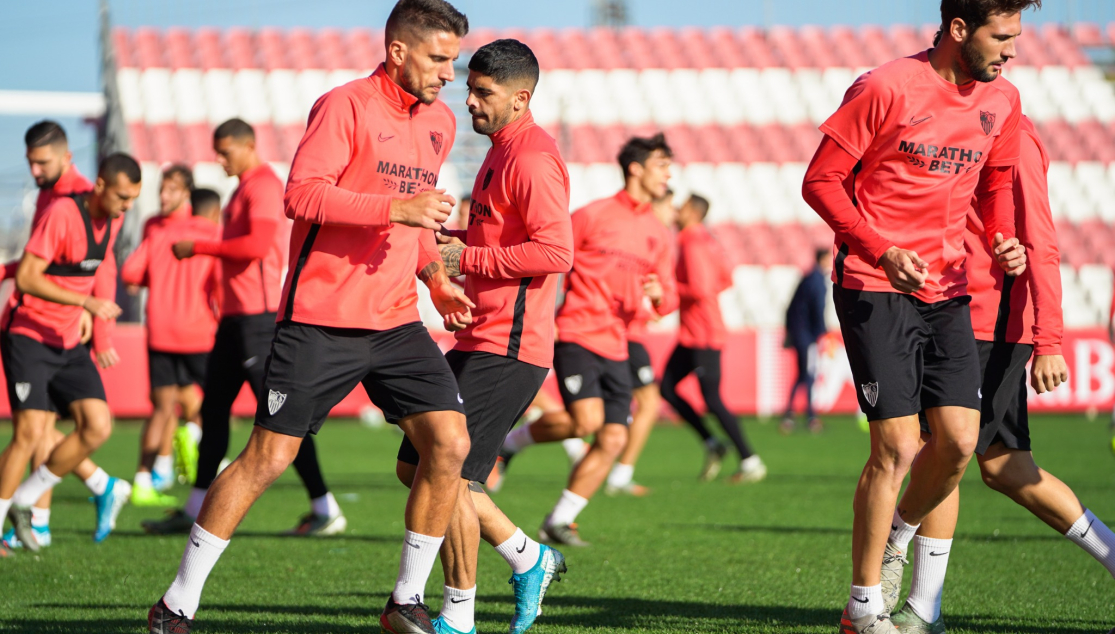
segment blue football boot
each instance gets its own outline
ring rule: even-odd
[[[516,603],[515,612],[510,627],[510,634],[522,634],[529,630],[538,616],[542,613],[541,604],[551,582],[561,580],[561,575],[567,571],[565,559],[561,552],[544,544],[540,544],[540,556],[534,567],[525,573],[513,575],[509,582],[513,586]]]

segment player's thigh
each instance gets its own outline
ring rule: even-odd
[[[190,354],[183,354],[182,356],[185,381],[178,386],[184,389],[189,388],[195,385],[205,388],[206,369],[208,357],[208,353],[194,353]]]
[[[669,391],[673,391],[672,388],[674,386],[694,370],[696,366],[696,362],[693,355],[693,350],[684,346],[677,345],[672,352],[663,371],[662,382],[663,386],[670,386]]]
[[[215,409],[228,410],[238,395],[246,378],[237,330],[238,326],[232,319],[227,318],[221,321],[213,348],[206,361],[205,380],[206,385],[203,402],[203,409],[211,412]]]
[[[454,412],[463,416],[465,409],[456,379],[444,356],[422,323],[412,323],[389,330],[376,332],[367,338],[369,367],[361,381],[370,399],[382,411],[387,422],[397,424],[405,418],[429,412]]]
[[[721,362],[722,356],[720,350],[706,349],[694,350],[696,366],[695,372],[702,390],[702,392],[715,390],[718,391],[721,383]]]
[[[927,409],[937,407],[955,406],[979,411],[981,407],[982,384],[980,356],[973,333],[968,302],[971,298],[963,297],[940,302],[922,310],[922,317],[931,330],[924,347],[921,407]]]
[[[177,371],[174,354],[153,350],[148,350],[148,364],[149,384],[153,394],[156,389],[177,385]]]
[[[627,425],[631,422],[632,385],[630,372],[625,361],[615,361],[610,359],[600,358],[602,370],[600,376],[601,393],[604,403],[604,422]]]
[[[84,346],[80,345],[66,352],[66,365],[58,371],[52,379],[49,388],[50,396],[61,411],[73,411],[72,404],[78,401],[98,401],[103,404],[104,413],[108,411],[104,386],[99,371],[90,356],[88,349]],[[100,406],[91,406],[90,412],[101,412]],[[99,424],[100,418],[95,416],[92,420]]]
[[[562,401],[569,412],[576,417],[574,403],[580,400],[602,398],[600,381],[602,369],[599,356],[578,344],[566,342],[560,342],[555,345],[554,368]]]
[[[0,338],[0,355],[3,365],[9,401],[13,410],[57,411],[56,405],[50,397],[49,386],[56,374],[64,368],[67,358],[63,350],[46,346],[25,336],[5,333]]]

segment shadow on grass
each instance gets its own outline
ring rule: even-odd
[[[661,525],[665,528],[678,529],[692,529],[731,532],[749,533],[786,534],[793,535],[803,534],[810,535],[851,535],[851,528],[796,526],[767,526],[724,524],[677,523],[667,523]],[[1051,532],[1047,534],[1035,535],[1015,535],[1005,534],[995,535],[987,533],[973,534],[956,534],[955,539],[959,541],[970,542],[991,543],[1000,542],[1004,543],[1021,542],[1062,542],[1066,540],[1063,536]]]
[[[308,542],[312,541],[316,544],[342,545],[349,542],[396,543],[400,541],[398,535],[363,535],[347,533],[343,535],[327,537],[327,541],[321,538],[282,535],[280,531],[271,532],[246,530],[248,531],[238,531],[234,534],[233,539],[269,540],[298,541]],[[134,539],[185,538],[187,534],[153,535],[141,530],[118,530],[112,532],[111,539]],[[91,532],[87,529],[69,528],[51,529],[54,534],[72,534],[87,535]]]

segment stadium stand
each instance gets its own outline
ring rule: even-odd
[[[937,27],[892,27],[653,29],[475,30],[465,39],[466,52],[499,37],[519,38],[535,49],[544,69],[533,107],[537,121],[559,140],[570,169],[573,208],[615,191],[621,183],[613,155],[628,135],[663,129],[676,153],[675,190],[699,192],[713,201],[710,222],[734,260],[736,286],[721,297],[730,327],[777,326],[798,276],[811,262],[813,247],[831,242],[831,232],[800,198],[804,170],[820,138],[817,125],[833,112],[855,77],[878,64],[928,48]],[[210,135],[213,126],[236,115],[254,124],[261,153],[284,178],[313,102],[329,88],[369,73],[382,59],[382,32],[373,30],[183,29],[117,29],[113,35],[120,108],[134,153],[154,177],[159,164],[180,160],[194,166],[197,182],[228,194],[233,186],[212,160]],[[1020,58],[1008,65],[1007,77],[1019,87],[1026,111],[1037,124],[1051,154],[1050,195],[1062,247],[1066,327],[1104,325],[1111,302],[1115,236],[1115,86],[1089,58],[1085,49],[1115,47],[1115,25],[1080,24],[1070,28],[1049,24],[1029,30],[1020,44]],[[469,146],[463,93],[447,90],[443,97],[458,113],[461,135],[439,183],[455,195],[466,193],[485,146]],[[145,191],[140,215],[154,213],[158,198],[153,188]]]

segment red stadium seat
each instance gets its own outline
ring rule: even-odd
[[[344,47],[347,52],[345,68],[363,70],[376,68],[384,60],[384,37],[382,31],[365,29],[353,29],[344,38]]]
[[[146,126],[141,122],[135,122],[127,125],[128,134],[131,147],[131,153],[136,160],[142,162],[150,161],[154,159]]]
[[[207,124],[202,123],[181,127],[180,132],[184,146],[184,160],[189,166],[201,162],[210,162],[215,160],[212,138],[212,128]]]
[[[195,56],[195,51],[189,31],[181,28],[170,28],[163,35],[162,40],[168,65],[172,69],[198,68],[199,65]]]
[[[135,30],[133,41],[135,56],[138,67],[142,69],[167,67],[167,63],[164,57],[161,39],[157,31],[147,27],[142,27]]]
[[[256,51],[251,32],[240,28],[231,28],[224,33],[224,44],[226,52],[226,58],[230,68],[237,70],[258,68],[255,52]]]
[[[131,43],[130,32],[126,29],[117,27],[112,31],[112,42],[117,68],[129,68],[136,67],[137,63],[134,57]]]
[[[1107,43],[1100,25],[1092,22],[1078,22],[1073,26],[1072,35],[1078,45],[1082,47],[1101,47],[1106,45]]]
[[[286,59],[289,67],[298,70],[325,68],[337,68],[336,64],[326,64],[318,59],[321,48],[318,39],[309,30],[299,28],[288,31],[285,38],[286,52]],[[339,35],[334,31],[338,40],[339,45]]]
[[[285,156],[281,153],[277,134],[275,129],[270,123],[256,123],[252,125],[255,132],[257,150],[261,159],[268,162],[281,161],[290,162],[291,156]]]
[[[651,46],[643,29],[629,27],[621,30],[619,36],[620,46],[624,54],[624,59],[628,68],[639,70],[650,68],[657,68],[657,57]]]
[[[202,70],[209,70],[230,67],[224,58],[224,50],[219,31],[209,28],[200,28],[194,34],[194,46],[198,62]]]
[[[895,58],[909,56],[917,53],[926,49],[931,45],[932,39],[926,40],[922,39],[920,33],[911,26],[905,25],[896,25],[889,28],[889,33],[892,49],[895,54]]]
[[[184,148],[178,126],[172,123],[154,125],[148,128],[151,135],[153,159],[160,164],[181,161],[184,154]]]
[[[482,27],[480,28],[472,29],[465,37],[462,42],[462,50],[469,51],[474,51],[482,46],[500,38],[494,29]]]
[[[752,27],[744,27],[737,34],[737,41],[745,61],[745,65],[758,68],[778,67],[780,63],[764,32]]]
[[[748,62],[741,51],[734,35],[731,30],[725,27],[713,27],[708,32],[709,52],[716,67],[731,68],[747,66]]]
[[[280,153],[286,161],[292,161],[298,146],[305,132],[306,126],[301,123],[284,125],[278,128],[278,141]]]
[[[342,33],[335,29],[326,28],[318,32],[316,38],[317,59],[321,65],[317,68],[327,69],[349,68]]]
[[[588,31],[586,42],[593,55],[594,65],[598,68],[609,70],[627,67],[625,61],[616,30],[609,28],[594,28]]]
[[[254,42],[258,55],[258,59],[263,69],[267,70],[286,69],[293,68],[286,59],[289,46],[281,32],[273,28],[263,28],[255,33]]]
[[[789,27],[775,26],[768,30],[768,42],[772,51],[781,62],[780,65],[793,69],[809,67],[815,62],[806,55],[795,30]]]

